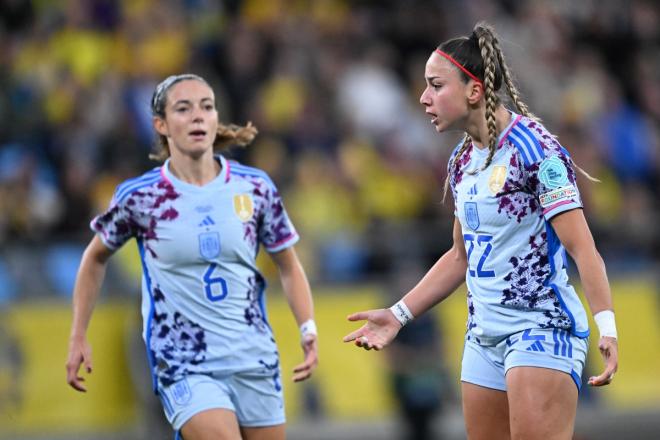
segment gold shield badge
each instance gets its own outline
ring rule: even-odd
[[[252,218],[253,212],[254,210],[252,197],[248,194],[240,194],[234,196],[233,201],[234,210],[239,219],[243,222],[246,222]]]
[[[489,178],[488,185],[490,192],[495,195],[501,190],[504,185],[506,177],[507,171],[507,167],[502,165],[495,165],[491,174]]]

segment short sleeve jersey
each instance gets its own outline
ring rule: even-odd
[[[91,226],[109,249],[117,249],[132,237],[136,238],[143,266],[142,297],[143,332],[154,377],[154,386],[171,384],[187,373],[229,373],[267,367],[274,370],[274,376],[279,370],[277,349],[266,315],[264,292],[266,282],[254,263],[261,244],[269,252],[277,252],[293,245],[299,239],[275,186],[264,171],[227,161],[223,156],[216,156],[222,167],[216,179],[201,187],[178,180],[169,170],[169,160],[162,166],[119,185],[108,210],[92,220]]]
[[[572,163],[568,153],[540,123],[512,113],[512,121],[500,136],[497,149],[490,164],[485,170],[479,171],[487,159],[488,149],[478,149],[471,143],[449,170],[450,185],[455,201],[455,213],[461,225],[468,261],[466,280],[468,291],[468,330],[483,344],[495,343],[513,333],[531,328],[559,328],[568,330],[580,337],[588,337],[588,324],[585,311],[567,276],[565,251],[549,222],[551,218],[563,212],[582,207]],[[458,146],[451,159],[458,153]]]

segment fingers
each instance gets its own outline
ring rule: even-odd
[[[314,364],[309,364],[306,362],[295,367],[293,371],[294,373],[292,378],[294,382],[300,382],[305,380],[311,377],[313,371],[315,366]]]
[[[374,343],[369,340],[367,336],[363,335],[361,336],[355,340],[355,345],[359,347],[363,348],[368,351],[372,349],[376,350],[377,351],[383,348],[382,344]]]
[[[84,377],[76,376],[78,377],[74,377],[74,379],[68,382],[71,387],[80,392],[87,392],[87,391],[86,387],[81,383],[85,381]]]
[[[78,391],[83,392],[87,391],[86,387],[81,383],[84,382],[84,378],[78,375],[78,372],[81,362],[67,363],[66,367],[67,373],[67,383],[73,388]]]
[[[90,356],[85,356],[84,358],[84,362],[85,368],[88,374],[92,372],[92,361]]]
[[[350,321],[352,321],[367,320],[369,315],[369,311],[364,311],[362,312],[353,313],[346,318]]]
[[[90,354],[79,353],[77,354],[70,354],[69,359],[66,364],[67,382],[71,387],[80,392],[86,392],[87,388],[82,384],[85,380],[79,373],[80,367],[84,365],[85,370],[88,374],[92,372],[92,362]]]
[[[601,386],[605,386],[610,384],[614,378],[615,374],[614,372],[608,369],[599,376],[593,376],[589,378],[588,383],[589,385],[597,387]]]
[[[599,348],[606,364],[604,372],[598,376],[590,377],[588,383],[592,386],[602,386],[609,385],[613,380],[618,367],[618,352],[616,339],[606,337],[602,337],[599,343]]]
[[[311,377],[313,371],[316,367],[318,363],[318,357],[315,350],[310,350],[306,355],[305,361],[297,366],[293,370],[293,382],[299,382],[305,380]]]
[[[343,338],[343,342],[350,342],[362,336],[364,331],[364,327],[361,328],[351,333]]]

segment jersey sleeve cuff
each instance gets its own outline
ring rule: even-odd
[[[582,205],[576,201],[568,200],[560,201],[543,209],[543,214],[546,220],[549,220],[555,216],[559,214],[570,210],[577,209],[581,209]]]
[[[275,253],[290,247],[299,241],[300,237],[297,233],[293,233],[288,236],[270,246],[266,245],[264,246],[266,250],[270,253]]]
[[[96,219],[94,219],[89,224],[90,228],[99,238],[102,242],[108,249],[112,251],[116,251],[119,247],[111,242],[107,236],[104,230],[100,230],[95,227],[97,223]]]

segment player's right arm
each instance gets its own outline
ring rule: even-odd
[[[405,295],[402,300],[413,316],[419,316],[446,298],[458,288],[465,280],[468,262],[461,227],[459,221],[455,219],[453,231],[453,245],[432,267],[414,288]],[[379,309],[355,313],[347,317],[351,321],[367,320],[365,325],[343,338],[344,342],[355,341],[356,345],[368,349],[373,348],[377,350],[381,349],[392,341],[400,329],[402,325],[390,309]]]
[[[75,389],[82,392],[86,392],[86,388],[83,384],[84,378],[80,376],[79,369],[83,363],[88,374],[92,372],[91,348],[87,340],[86,333],[92,314],[105,274],[108,261],[113,252],[101,240],[96,234],[84,252],[77,275],[73,295],[73,316],[68,355],[66,366],[68,384]]]

